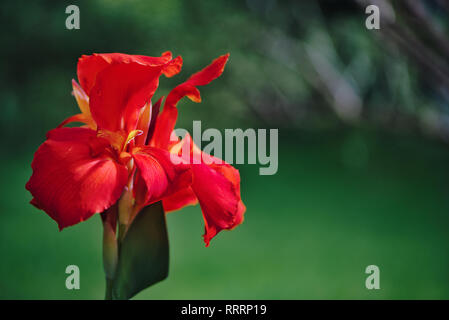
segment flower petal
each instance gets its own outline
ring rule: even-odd
[[[77,70],[78,79],[81,86],[87,95],[90,96],[90,92],[95,83],[96,78],[98,73],[111,64],[100,55],[95,54],[90,56],[86,55],[81,56],[78,61]]]
[[[165,65],[163,69],[163,73],[167,78],[172,77],[180,72],[182,68],[183,62],[182,57],[180,56],[178,56],[166,64]]]
[[[199,90],[195,87],[208,84],[215,79],[219,77],[222,73],[229,57],[229,53],[214,60],[211,64],[200,71],[192,75],[188,80],[174,88],[168,95],[162,112],[159,116],[156,122],[156,126],[151,145],[165,149],[169,142],[171,133],[174,129],[177,117],[177,111],[176,106],[179,100],[186,96],[194,102],[201,102],[201,98]]]
[[[170,160],[170,155],[167,151],[150,147],[144,147],[142,148],[136,147],[132,153],[138,169],[138,180],[143,180],[146,190],[145,197],[142,205],[145,206],[158,201],[165,197],[171,195],[180,190],[189,186],[192,182],[192,178],[190,170],[190,166],[182,163],[176,165]],[[137,180],[136,185],[141,185]]]
[[[138,117],[137,130],[141,130],[142,134],[135,139],[135,145],[137,146],[144,145],[147,137],[149,127],[152,114],[152,110],[153,106],[151,101],[150,101],[143,107],[145,108],[141,109],[140,116]]]
[[[90,107],[92,116],[99,128],[111,131],[117,131],[121,129],[128,131],[134,130],[136,127],[140,111],[151,98],[157,88],[161,71],[161,67],[149,67],[133,62],[126,64],[118,64],[110,66],[98,74],[95,84],[90,93]]]
[[[195,205],[199,202],[197,198],[191,187],[187,187],[169,196],[165,197],[162,201],[165,213],[166,212],[177,210],[189,205]]]
[[[58,223],[60,229],[76,224],[87,219],[96,213],[100,213],[109,208],[118,200],[127,181],[128,173],[126,167],[119,164],[104,153],[93,156],[90,144],[98,141],[95,131],[85,128],[59,128],[51,131],[47,134],[48,139],[39,147],[35,154],[32,164],[33,173],[25,188],[33,195],[32,204],[43,210]]]
[[[182,58],[180,57],[173,59],[171,52],[167,51],[162,54],[161,57],[151,57],[139,55],[131,55],[119,53],[110,53],[102,54],[84,55],[79,59],[77,68],[78,78],[81,85],[85,92],[90,96],[90,92],[95,84],[97,75],[107,67],[114,64],[124,64],[133,62],[148,66],[162,66],[163,72],[168,78],[178,73],[182,67]]]
[[[137,125],[137,129],[142,130],[143,134],[136,139],[136,146],[146,145],[148,140],[151,139],[154,129],[155,120],[157,117],[163,97],[161,97],[153,106],[151,101],[146,105],[142,111]]]
[[[80,122],[86,124],[90,129],[96,130],[97,128],[95,121],[92,118],[90,111],[89,102],[89,98],[86,94],[82,88],[76,81],[72,79],[72,85],[73,89],[72,93],[74,96],[80,109],[81,113],[72,116],[64,120],[58,127],[62,127],[69,123],[76,122]]]
[[[230,230],[243,222],[243,215],[246,208],[240,198],[239,180],[237,184],[230,180],[228,180],[226,175],[235,175],[235,172],[231,172],[225,175],[224,172],[230,171],[236,171],[238,177],[238,171],[230,165],[223,164],[219,171],[205,164],[192,164],[193,181],[192,188],[199,201],[202,210],[205,223],[205,233],[203,236],[206,246],[209,246],[210,240],[219,232],[224,229]]]
[[[209,246],[210,240],[219,232],[224,229],[232,229],[243,222],[243,215],[246,209],[241,199],[240,192],[240,178],[239,171],[226,162],[222,160],[202,152],[195,144],[188,133],[182,141],[172,147],[171,151],[177,153],[186,162],[192,163],[191,164],[193,182],[191,187],[199,202],[201,207],[205,224],[205,234],[203,235],[206,246]],[[204,160],[207,159],[207,164],[203,162],[197,164],[193,162],[193,157]],[[184,150],[190,150],[189,155],[181,154]],[[188,199],[186,196],[183,200],[188,205]],[[187,144],[187,148],[183,148],[183,144]],[[181,204],[180,200],[177,204]]]
[[[75,98],[82,113],[90,116],[89,99],[89,98],[80,85],[73,79],[72,78],[72,82],[73,94]]]
[[[90,127],[89,123],[90,123],[89,119],[86,118],[85,114],[80,113],[69,117],[63,121],[63,122],[58,125],[58,128],[60,128],[64,126],[69,123],[76,122],[84,123]]]

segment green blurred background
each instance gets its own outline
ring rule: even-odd
[[[171,266],[168,279],[136,295],[140,299],[449,299],[449,148],[449,76],[448,7],[445,1],[376,1],[381,10],[381,30],[365,29],[365,1],[288,1],[274,0],[218,1],[146,0],[44,1],[2,1],[0,15],[0,100],[1,106],[0,129],[2,140],[0,174],[0,299],[102,299],[105,292],[101,256],[102,227],[99,216],[60,232],[49,217],[29,204],[31,197],[24,187],[31,173],[30,165],[35,149],[44,141],[46,132],[78,110],[71,94],[71,79],[76,77],[76,64],[78,56],[95,52],[119,52],[156,56],[167,50],[184,57],[183,73],[171,79],[161,79],[160,96],[223,53],[230,52],[231,57],[223,77],[201,90],[204,101],[199,105],[186,100],[180,103],[179,127],[190,128],[193,120],[201,120],[203,128],[279,128],[279,172],[272,176],[259,176],[257,165],[240,165],[242,197],[247,207],[244,223],[233,231],[220,233],[206,249],[202,241],[203,225],[200,207],[189,207],[168,215]],[[65,267],[72,264],[79,265],[81,274],[81,290],[70,291],[65,288]],[[364,269],[371,263],[380,267],[380,290],[366,290]],[[65,9],[71,3],[80,7],[81,30],[67,30]]]

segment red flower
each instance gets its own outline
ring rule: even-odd
[[[175,88],[168,94],[161,113],[162,98],[152,105],[152,99],[162,74],[170,78],[180,72],[182,65],[182,57],[173,58],[169,51],[158,57],[150,57],[117,53],[83,56],[79,59],[77,72],[80,85],[73,80],[73,93],[82,112],[63,121],[60,126],[47,134],[47,139],[36,151],[32,165],[33,173],[26,186],[33,196],[31,203],[44,211],[58,223],[60,229],[76,224],[94,215],[105,211],[119,201],[129,205],[129,223],[142,208],[155,202],[162,201],[165,211],[175,210],[187,205],[199,202],[202,210],[206,229],[204,237],[206,244],[222,229],[231,229],[242,222],[245,209],[240,197],[240,179],[238,171],[228,164],[191,164],[179,151],[181,146],[188,142],[191,146],[190,156],[202,153],[193,144],[189,135],[177,143],[170,140],[177,118],[177,102],[185,96],[196,102],[201,102],[198,86],[206,85],[222,74],[229,55],[222,56]],[[71,122],[85,123],[82,127],[62,127]]]

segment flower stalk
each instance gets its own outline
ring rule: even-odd
[[[103,224],[103,262],[106,279],[106,287],[105,300],[111,300],[112,298],[113,282],[116,274],[117,266],[120,254],[121,245],[123,242],[131,221],[132,215],[134,208],[134,201],[132,187],[132,179],[125,189],[120,199],[116,205],[112,207],[104,213]],[[117,220],[118,222],[118,231],[117,228]]]
[[[103,228],[103,264],[106,280],[106,290],[105,299],[112,299],[112,286],[116,271],[117,267],[118,259],[118,244],[116,234],[117,206],[115,205],[109,209],[102,214]]]

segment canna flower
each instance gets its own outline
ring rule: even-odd
[[[190,156],[201,153],[188,135],[179,141],[172,136],[178,115],[177,104],[180,99],[187,97],[196,103],[202,101],[198,87],[209,83],[221,75],[229,56],[223,55],[176,87],[167,95],[161,112],[163,97],[153,103],[160,76],[172,77],[180,72],[183,60],[180,56],[173,58],[170,52],[165,52],[159,57],[150,57],[117,53],[83,56],[78,60],[77,72],[79,84],[72,79],[73,93],[81,112],[64,120],[57,128],[47,132],[47,139],[36,151],[32,164],[33,173],[25,188],[33,195],[31,203],[44,211],[57,222],[60,230],[88,219],[96,213],[102,213],[103,220],[115,225],[115,217],[105,217],[118,211],[119,224],[129,225],[143,208],[157,202],[161,202],[165,212],[177,210],[187,205],[200,204],[205,224],[204,240],[207,247],[212,238],[223,229],[232,229],[242,222],[245,208],[240,195],[240,178],[238,170],[226,163],[219,164],[191,163],[179,151],[181,146],[187,143],[192,146]],[[83,123],[81,127],[64,127],[71,122]]]

